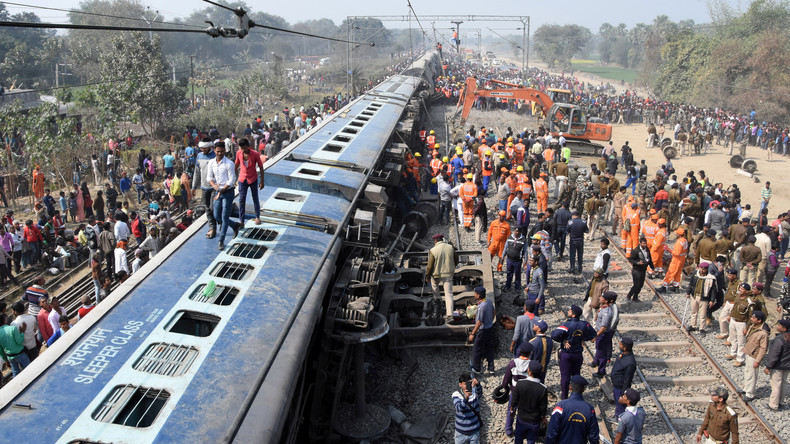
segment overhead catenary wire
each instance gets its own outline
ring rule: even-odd
[[[4,1],[0,1],[0,3],[8,5],[30,8],[63,12],[108,18],[120,19],[124,20],[137,21],[148,23],[145,19],[121,16],[76,10],[72,9],[65,9],[19,3]],[[157,23],[191,27],[196,28],[202,28],[202,26],[182,23],[159,21],[154,20],[150,23]]]

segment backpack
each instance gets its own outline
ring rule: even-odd
[[[181,183],[180,178],[176,177],[171,181],[170,188],[170,192],[171,196],[176,197],[180,196],[181,194]]]

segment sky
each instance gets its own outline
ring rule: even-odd
[[[484,2],[468,0],[411,0],[411,4],[418,17],[422,15],[519,15],[530,16],[532,33],[542,24],[575,24],[586,26],[595,34],[602,23],[607,22],[614,24],[625,23],[629,28],[638,23],[650,23],[656,16],[664,14],[674,21],[693,19],[697,24],[710,22],[708,0],[664,0],[656,2],[647,0],[543,1],[492,0]],[[407,1],[335,0],[301,0],[297,2],[265,2],[258,0],[245,0],[251,9],[264,8],[264,12],[283,17],[291,24],[310,19],[330,18],[338,25],[348,16],[395,15],[406,16],[409,12]],[[177,17],[186,17],[194,10],[212,6],[199,0],[143,0],[142,3],[158,11],[168,20]],[[65,13],[7,5],[11,14],[27,10],[34,12],[45,22],[67,22]],[[67,9],[79,7],[80,0],[16,0],[18,3]],[[460,27],[479,28],[484,31],[489,27],[499,30],[508,30],[512,27],[514,34],[517,23],[497,23],[477,21],[466,23]],[[739,11],[749,6],[750,0],[714,0],[726,3]],[[408,22],[385,22],[385,26],[392,28],[408,27]],[[421,20],[424,29],[429,30],[432,24]],[[449,22],[443,23],[435,22],[436,27],[451,26]],[[480,10],[481,3],[485,4],[488,10]]]

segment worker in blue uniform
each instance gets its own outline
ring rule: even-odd
[[[552,411],[546,435],[545,444],[586,444],[599,444],[599,429],[595,411],[592,405],[586,402],[583,397],[583,392],[588,384],[587,380],[580,375],[575,375],[570,379],[571,394],[570,398],[559,401]]]
[[[566,315],[570,318],[554,330],[551,334],[552,340],[559,343],[559,364],[561,376],[562,399],[566,399],[568,395],[569,383],[572,376],[579,375],[583,361],[582,350],[583,352],[583,342],[593,340],[597,334],[593,327],[586,321],[579,319],[582,313],[582,308],[576,305],[572,305]]]

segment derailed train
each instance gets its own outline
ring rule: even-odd
[[[419,146],[418,132],[427,111],[422,99],[433,90],[433,80],[441,68],[438,54],[429,51],[402,74],[390,77],[324,122],[265,164],[265,188],[260,191],[263,224],[249,225],[220,252],[205,237],[205,217],[197,221],[0,391],[0,416],[5,424],[4,435],[9,442],[116,443],[173,442],[276,442],[325,441],[333,435],[337,406],[343,401],[343,387],[349,385],[350,348],[333,349],[344,336],[386,332],[388,325],[369,313],[380,297],[379,284],[397,268],[380,248],[402,221],[390,196],[399,185],[406,151]],[[477,285],[481,279],[466,278],[468,285]],[[467,260],[480,262],[472,252]]]

